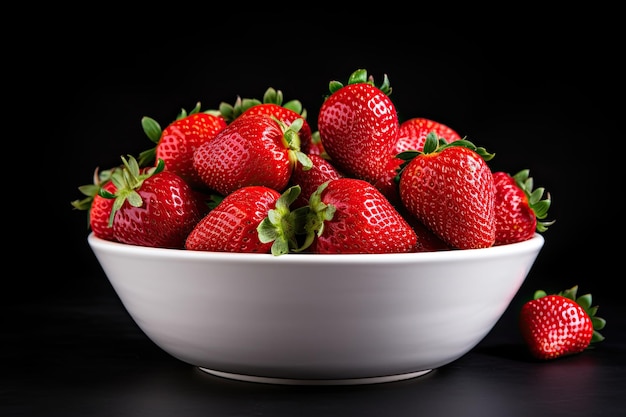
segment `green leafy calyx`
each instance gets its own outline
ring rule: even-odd
[[[115,171],[110,179],[116,187],[115,195],[101,188],[99,193],[103,198],[115,199],[109,219],[109,226],[112,226],[115,215],[126,201],[134,207],[141,207],[143,204],[143,200],[137,191],[143,184],[146,179],[160,172],[165,168],[165,164],[163,160],[159,159],[157,166],[149,169],[140,169],[138,162],[132,155],[128,155],[128,159],[121,157],[123,164],[123,168]]]
[[[219,104],[219,113],[229,124],[243,113],[252,107],[262,104],[274,104],[292,111],[296,113],[306,120],[307,113],[300,101],[295,99],[284,103],[283,91],[269,87],[264,94],[262,100],[254,98],[242,98],[238,96],[234,104],[223,102]]]
[[[375,84],[373,76],[367,74],[367,70],[363,69],[358,69],[350,75],[348,81],[348,85],[357,84],[368,84],[378,88],[386,95],[390,97],[392,90],[387,74],[384,74],[383,78],[383,82],[379,85]],[[340,89],[344,87],[344,84],[338,81],[334,80],[329,82],[329,88],[330,94],[332,94]]]
[[[397,174],[394,180],[398,183],[403,170],[409,162],[418,156],[423,155],[441,152],[445,149],[453,147],[465,147],[475,152],[486,161],[490,161],[495,155],[494,153],[490,153],[483,147],[478,147],[472,142],[464,138],[456,141],[449,142],[444,138],[439,136],[433,131],[428,133],[422,151],[414,150],[409,150],[398,153],[396,156],[404,161],[400,166]]]
[[[289,188],[281,195],[277,201],[274,209],[269,210],[268,214],[259,225],[257,229],[259,240],[264,243],[272,242],[271,251],[272,255],[276,256],[288,253],[298,248],[298,236],[299,232],[303,227],[303,223],[306,217],[306,211],[301,209],[291,210],[290,206],[297,198],[301,192],[300,185],[296,185]]]
[[[544,221],[548,214],[551,203],[551,198],[549,193],[545,193],[544,187],[533,189],[533,178],[529,176],[529,169],[524,169],[512,176],[518,186],[525,194],[528,200],[529,207],[532,209],[537,219],[537,223],[536,230],[539,232],[545,232],[548,228],[550,226],[555,223],[555,220],[549,221]],[[544,192],[546,196],[544,198]]]

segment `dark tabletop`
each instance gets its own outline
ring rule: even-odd
[[[29,301],[8,302],[8,320],[0,337],[4,367],[0,381],[0,416],[205,416],[409,416],[424,415],[447,416],[626,416],[625,384],[626,380],[626,321],[617,303],[602,304],[597,314],[607,319],[606,340],[593,349],[574,356],[546,362],[534,361],[528,354],[515,326],[520,303],[529,290],[524,285],[501,319],[483,341],[466,355],[452,363],[423,376],[398,382],[352,386],[290,386],[236,381],[209,375],[168,355],[149,340],[130,317],[103,275],[94,278],[102,283],[91,295],[78,290],[68,295],[41,295]]]

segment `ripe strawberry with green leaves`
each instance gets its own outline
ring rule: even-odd
[[[283,122],[288,126],[298,119],[303,119],[302,125],[298,132],[300,139],[300,147],[302,152],[308,153],[310,145],[312,141],[312,132],[310,126],[306,120],[307,113],[302,104],[299,100],[293,100],[283,103],[284,99],[282,91],[270,87],[265,91],[262,102],[256,99],[244,99],[238,98],[234,106],[224,103],[220,103],[220,113],[226,120],[228,124],[238,117],[253,114],[274,116]]]
[[[500,245],[518,242],[530,239],[536,232],[543,233],[556,221],[542,221],[546,218],[551,202],[549,192],[544,199],[545,188],[533,189],[533,178],[529,176],[529,169],[524,169],[513,175],[500,171],[493,173],[495,188],[496,236],[495,245]]]
[[[93,183],[80,186],[79,191],[87,197],[82,199],[72,201],[71,204],[75,209],[87,211],[88,228],[99,238],[111,241],[118,240],[114,237],[113,228],[109,226],[109,220],[113,206],[114,200],[103,197],[99,194],[101,189],[108,193],[115,194],[116,187],[110,179],[113,172],[116,168],[108,170],[100,171],[96,169],[93,176]]]
[[[185,248],[189,250],[202,251],[253,253],[270,253],[273,246],[284,248],[289,246],[288,238],[284,235],[275,235],[273,240],[261,241],[257,229],[263,220],[267,217],[270,210],[274,210],[279,213],[290,214],[289,206],[299,191],[293,192],[286,192],[282,195],[274,189],[264,186],[245,186],[229,194],[198,223],[189,234],[185,243]],[[274,219],[279,218],[278,223],[281,224],[280,217],[275,215]]]
[[[407,211],[418,219],[446,243],[454,248],[461,249],[483,248],[493,246],[495,239],[495,189],[492,172],[486,161],[491,159],[494,155],[466,140],[459,140],[449,143],[432,132],[427,137],[423,151],[406,151],[397,155],[407,161],[399,175],[399,196]]]
[[[216,111],[200,111],[201,106],[198,102],[194,109],[188,113],[183,109],[179,114],[176,119],[162,130],[158,122],[149,117],[143,117],[141,121],[144,131],[148,137],[156,146],[141,153],[139,157],[140,166],[154,165],[157,160],[164,160],[166,170],[173,172],[189,183],[192,188],[201,189],[206,188],[193,167],[193,155],[196,149],[202,144],[213,139],[217,133],[226,127],[227,121]]]
[[[113,199],[113,207],[109,219],[109,224],[113,229],[114,237],[121,243],[153,247],[181,249],[189,232],[209,209],[199,194],[190,187],[186,181],[173,172],[164,170],[164,163],[160,159],[156,167],[141,171],[135,158],[129,155],[128,159],[122,157],[124,167],[112,173],[111,180],[116,189],[114,194],[101,189],[100,196]]]
[[[398,117],[395,106],[389,97],[391,88],[386,74],[383,83],[379,86],[374,85],[373,77],[368,78],[366,70],[361,69],[354,72],[346,85],[333,80],[329,84],[330,94],[321,105],[318,116],[318,128],[324,148],[335,166],[346,175],[374,183],[382,176],[390,157],[394,152],[399,126]]]
[[[402,122],[399,127],[398,138],[395,147],[395,152],[398,153],[409,150],[413,150],[422,151],[428,134],[432,132],[436,133],[440,138],[444,138],[447,142],[451,142],[462,139],[460,135],[454,130],[448,126],[440,122],[421,117],[415,117]]]
[[[554,294],[548,295],[542,290],[536,291],[532,300],[526,302],[522,307],[519,317],[519,325],[522,336],[532,356],[542,360],[548,360],[579,353],[589,348],[594,344],[605,339],[599,332],[605,327],[606,321],[596,315],[599,306],[592,306],[592,297],[590,293],[577,297],[578,285],[567,290]]]
[[[201,145],[194,153],[193,166],[206,187],[225,196],[242,187],[252,185],[263,185],[281,192],[285,190],[296,164],[301,163],[307,170],[312,164],[307,155],[301,152],[298,131],[302,127],[303,119],[296,119],[288,126],[273,116],[265,115],[249,115],[245,117],[238,117],[216,135],[214,139]]]
[[[345,177],[325,182],[309,198],[307,218],[304,222],[303,242],[298,251],[308,251],[314,253],[334,254],[379,253],[401,253],[412,252],[416,250],[417,236],[409,224],[377,188],[363,180]]]

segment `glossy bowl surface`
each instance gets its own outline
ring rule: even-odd
[[[405,254],[341,255],[293,254],[277,255],[201,252],[143,247],[105,241],[90,234],[87,240],[106,275],[130,316],[153,342],[175,358],[215,375],[247,381],[292,384],[357,384],[385,382],[415,377],[455,361],[477,345],[497,323],[526,278],[545,241],[540,234],[525,242],[482,249]]]

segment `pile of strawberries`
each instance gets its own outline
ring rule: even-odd
[[[141,124],[154,146],[136,157],[123,155],[121,165],[94,174],[94,183],[78,188],[87,197],[71,202],[76,209],[88,210],[90,231],[100,238],[128,244],[189,250],[284,254],[291,253],[386,253],[481,248],[524,241],[553,224],[544,220],[551,202],[542,187],[535,190],[528,169],[514,175],[492,171],[487,163],[494,155],[461,137],[457,132],[442,123],[418,117],[400,123],[396,109],[389,97],[391,89],[387,75],[378,87],[364,69],[352,73],[346,85],[334,80],[318,112],[317,131],[312,131],[301,103],[296,99],[283,104],[282,92],[269,87],[262,100],[238,98],[234,105],[221,103],[218,110],[202,111],[199,102],[189,114],[184,110],[163,130],[155,120],[144,116]]]
[[[313,131],[306,120],[306,113],[298,99],[283,103],[282,91],[268,88],[262,100],[237,98],[234,104],[221,103],[218,110],[201,111],[199,102],[189,114],[184,110],[163,130],[155,120],[144,116],[142,126],[154,146],[137,156],[122,156],[120,165],[103,171],[95,170],[93,183],[78,188],[86,197],[70,202],[75,209],[89,211],[88,224],[95,237],[132,245],[201,251],[285,254],[294,253],[357,254],[400,253],[483,248],[529,240],[536,232],[544,232],[555,221],[545,221],[551,201],[542,188],[534,189],[528,168],[517,173],[493,172],[487,163],[495,156],[464,138],[445,124],[417,116],[399,123],[397,111],[389,97],[391,89],[387,75],[378,87],[364,69],[352,73],[346,85],[333,80],[318,113],[317,131]],[[541,291],[521,308],[520,330],[533,355],[540,359],[551,359],[580,352],[601,339],[605,321],[597,316],[589,294],[577,298],[576,287],[550,296]]]

